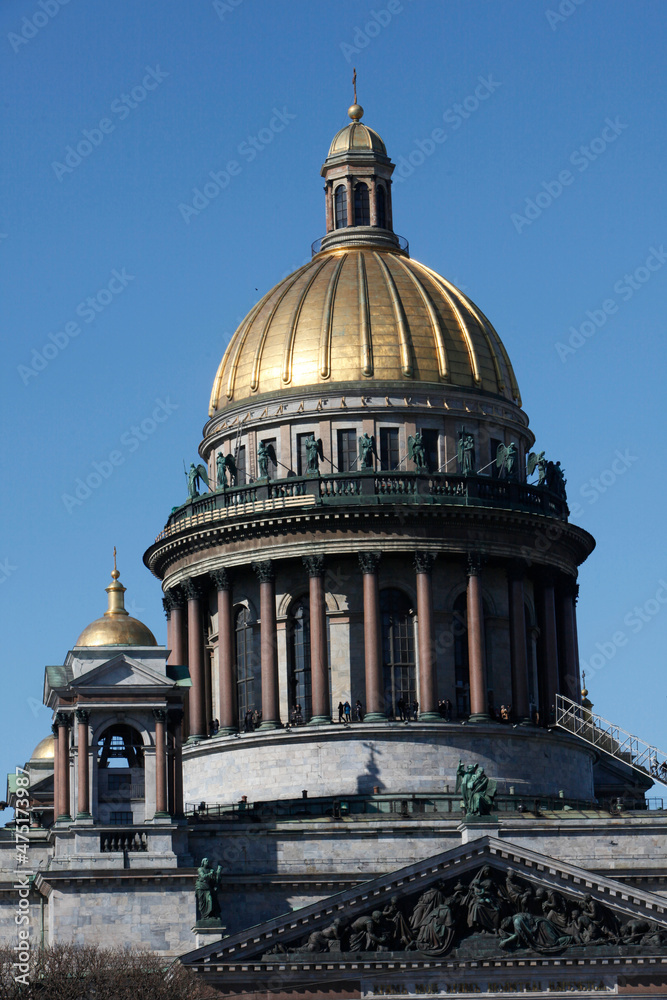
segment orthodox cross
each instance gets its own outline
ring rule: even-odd
[[[356,105],[357,101],[357,97],[356,80],[357,76],[356,72],[356,68],[357,67],[353,68],[353,78],[352,83],[353,81],[354,95],[354,102]]]

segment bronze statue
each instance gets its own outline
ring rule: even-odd
[[[546,465],[546,486],[562,499],[567,500],[565,487],[567,481],[564,476],[560,461],[555,463],[548,461]]]
[[[366,432],[358,438],[359,448],[359,468],[364,469],[369,469],[373,467],[373,458],[377,456],[374,436],[369,436]]]
[[[195,886],[195,893],[197,908],[197,925],[202,926],[215,926],[221,923],[221,913],[216,891],[220,887],[221,866],[214,870],[210,865],[208,858],[203,858],[196,877]]]
[[[202,480],[208,487],[208,476],[206,467],[202,464],[196,466],[192,462],[189,470],[186,474],[188,482],[188,498],[192,500],[200,495],[198,489]]]
[[[563,933],[546,918],[537,916],[527,913],[520,913],[504,919],[502,926],[502,933],[506,935],[499,942],[501,948],[505,949],[518,946],[528,948],[542,954],[559,954],[572,943],[572,936]]]
[[[350,926],[350,935],[349,950],[353,952],[358,951],[387,951],[390,938],[386,929],[383,925],[382,911],[376,910],[369,916],[363,916],[356,919]]]
[[[219,452],[216,458],[216,469],[217,471],[216,484],[219,489],[226,487],[225,464],[225,460],[222,452]]]
[[[462,796],[462,803],[467,816],[481,816],[491,812],[496,791],[496,782],[486,776],[484,770],[479,764],[475,763],[464,766],[460,759],[457,770],[456,791],[460,791]]]
[[[268,448],[263,441],[260,441],[257,450],[257,458],[259,473],[259,478],[265,479],[268,478],[268,470],[270,457],[270,453]]]
[[[306,474],[317,474],[319,471],[319,462],[323,457],[323,449],[321,439],[315,439],[314,435],[311,435],[306,439],[305,444],[307,463]]]
[[[527,476],[531,476],[536,468],[538,472],[538,486],[544,485],[546,480],[546,470],[547,462],[545,458],[545,451],[539,453],[531,452],[527,458],[526,472]]]
[[[342,918],[336,918],[331,925],[320,930],[314,931],[309,935],[305,950],[320,953],[332,950],[332,942],[338,942],[340,948],[340,941],[343,922]]]
[[[408,436],[408,457],[415,463],[415,468],[419,471],[427,469],[426,451],[423,442],[422,434],[418,432],[413,436]]]
[[[518,446],[513,440],[507,447],[502,442],[498,446],[496,456],[496,465],[499,470],[500,477],[512,481],[518,480]]]
[[[475,459],[475,447],[473,435],[464,428],[459,433],[459,438],[457,448],[457,455],[460,473],[465,476],[474,474],[476,462]]]

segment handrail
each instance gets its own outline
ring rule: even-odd
[[[590,745],[619,760],[641,773],[667,786],[667,754],[633,734],[561,694],[556,694],[556,725],[579,737]]]
[[[184,528],[217,519],[221,516],[250,515],[257,511],[274,510],[282,506],[290,507],[345,502],[399,502],[494,506],[533,512],[566,521],[569,513],[566,501],[543,486],[516,482],[479,475],[466,475],[418,470],[403,471],[369,469],[271,479],[256,480],[248,484],[221,488],[188,501],[172,511],[165,528],[156,538],[158,542]]]

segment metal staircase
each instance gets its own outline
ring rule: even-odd
[[[573,701],[561,694],[556,694],[556,725],[581,738],[588,744],[621,761],[650,778],[667,786],[667,754],[593,712],[588,708]]]

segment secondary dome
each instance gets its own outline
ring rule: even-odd
[[[334,137],[331,143],[328,156],[331,157],[344,152],[370,149],[386,155],[386,147],[384,142],[377,132],[364,124],[355,121],[342,128]]]
[[[119,573],[115,564],[115,548],[114,551],[114,569],[111,574],[112,582],[106,589],[108,596],[108,608],[104,615],[94,621],[85,628],[75,643],[75,647],[122,646],[157,646],[157,641],[148,627],[138,620],[130,616],[124,607],[124,595],[126,588],[119,582]]]
[[[29,761],[48,760],[53,760],[55,756],[55,742],[53,734],[49,734],[40,741],[34,749]]]
[[[372,382],[400,382],[407,392],[414,383],[437,383],[481,390],[520,404],[519,390],[510,360],[498,334],[478,307],[462,292],[436,272],[401,252],[362,246],[323,251],[271,289],[249,313],[234,334],[220,364],[212,390],[209,415],[240,400],[285,389],[353,381]]]

